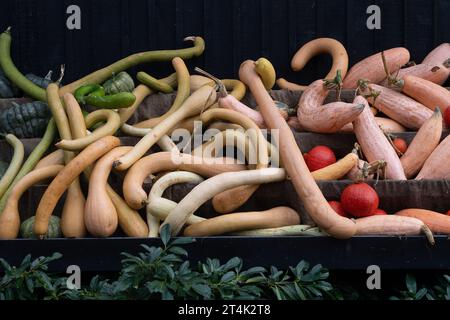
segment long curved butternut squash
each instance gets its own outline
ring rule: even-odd
[[[305,65],[309,62],[311,58],[319,54],[326,53],[331,55],[332,59],[332,66],[325,79],[333,78],[338,70],[341,70],[342,77],[346,77],[348,66],[348,55],[344,46],[337,40],[330,38],[319,38],[308,42],[305,44],[296,52],[291,61],[291,68],[295,71],[299,71],[303,69]]]
[[[415,180],[430,179],[450,179],[450,161],[447,160],[450,159],[450,134],[438,145],[427,159],[418,174]]]
[[[8,198],[2,214],[0,216],[0,239],[13,239],[17,238],[20,228],[19,201],[24,192],[28,190],[32,186],[39,182],[55,176],[63,169],[63,165],[51,165],[46,167],[32,171],[19,180],[12,190]]]
[[[245,165],[234,163],[234,159],[218,158],[205,158],[192,156],[188,154],[181,154],[175,155],[170,152],[159,152],[142,158],[133,165],[128,171],[124,179],[123,186],[123,191],[125,200],[131,208],[138,209],[143,208],[147,202],[147,195],[143,188],[144,180],[149,176],[158,172],[180,170],[193,172],[207,177],[216,175],[220,173],[231,171],[239,171],[246,170]]]
[[[406,180],[406,178],[402,165],[398,156],[394,149],[376,122],[366,99],[361,96],[357,96],[353,102],[359,104],[364,104],[365,106],[363,111],[353,122],[354,133],[355,133],[357,140],[368,162],[372,162],[378,160],[383,160],[387,162],[386,173],[386,178],[394,180]]]
[[[40,169],[46,167],[50,165],[58,165],[56,164],[64,165],[64,150],[60,149],[57,149],[41,159],[36,165],[34,169],[35,170]]]
[[[88,196],[86,200],[85,211],[85,221],[86,227],[90,234],[97,237],[106,237],[110,236],[116,231],[118,224],[118,216],[117,211],[107,192],[107,182],[112,166],[113,161],[118,157],[129,151],[132,147],[118,147],[113,149],[99,159],[96,163],[90,175],[89,184]]]
[[[450,235],[450,216],[437,212],[429,210],[413,208],[408,209],[404,209],[394,214],[397,216],[410,217],[415,218],[420,220],[428,226],[431,230],[433,232]]]
[[[356,219],[357,231],[357,235],[390,235],[399,236],[418,235],[423,233],[431,244],[434,244],[434,237],[429,227],[418,219],[412,217],[396,215],[374,215],[372,216]]]
[[[170,212],[172,210],[176,207],[177,203],[161,197],[165,190],[169,187],[175,184],[186,183],[199,183],[205,180],[202,177],[194,173],[183,171],[174,171],[164,175],[153,184],[148,196],[148,203],[146,208],[147,218],[147,222],[149,229],[149,237],[157,237],[159,233],[160,221],[165,219]],[[188,224],[197,223],[206,219],[193,215],[187,222]]]
[[[334,77],[339,69],[343,78],[345,76],[348,69],[348,55],[344,46],[337,40],[330,38],[319,38],[308,42],[305,44],[296,52],[291,61],[291,68],[295,71],[301,71],[304,67],[314,56],[325,53],[331,55],[332,61],[332,66],[329,72],[325,77],[326,80]],[[305,90],[307,87],[290,82],[280,77],[276,82],[279,87],[283,89],[294,90]]]
[[[279,148],[282,161],[287,173],[290,177],[296,191],[304,205],[306,210],[319,227],[327,233],[337,238],[350,238],[355,234],[356,230],[355,223],[349,219],[340,216],[331,208],[308,169],[296,141],[290,128],[281,116],[276,108],[275,104],[265,89],[261,81],[255,71],[253,61],[246,61],[241,65],[239,73],[241,80],[249,87],[257,102],[264,119],[269,128],[279,130],[280,142]]]
[[[400,159],[407,178],[411,178],[416,174],[417,174],[424,164],[427,159],[439,144],[442,133],[443,122],[442,119],[442,115],[439,108],[436,108],[433,114],[421,127],[409,145],[406,151]]]
[[[86,232],[83,219],[85,198],[80,185],[78,177],[75,178],[69,187],[61,215],[61,229],[64,236],[69,237],[83,237]],[[72,140],[71,124],[67,116],[66,112],[74,111],[79,113],[82,118],[80,107],[77,103],[70,105],[72,106],[63,105],[59,96],[61,94],[58,85],[54,83],[50,83],[47,88],[47,98],[49,107],[51,110],[61,138],[68,140]],[[74,156],[75,156],[73,152],[66,151],[64,154],[64,160],[66,164],[73,160]]]
[[[266,183],[280,181],[285,178],[285,170],[278,168],[263,168],[265,169],[248,170],[237,172],[229,172],[223,173],[208,179],[194,187],[178,204],[169,214],[162,226],[167,224],[170,225],[172,235],[176,235],[179,233],[189,217],[204,203],[215,195],[228,189],[236,187],[240,185]]]
[[[432,110],[436,107],[440,108],[443,115],[445,111],[450,104],[450,91],[443,87],[430,81],[417,77],[410,75],[405,76],[401,82],[402,88],[402,92],[416,100]]]
[[[41,237],[47,233],[49,220],[58,201],[62,195],[73,181],[82,173],[84,169],[93,163],[104,154],[113,148],[121,144],[118,138],[112,136],[108,136],[98,140],[90,145],[81,152],[62,169],[46,190],[39,203],[36,213],[36,218],[34,226],[34,230],[35,234]]]
[[[300,222],[300,217],[296,211],[288,207],[276,207],[265,211],[243,212],[227,214],[208,219],[198,223],[189,225],[184,231],[184,236],[195,237],[200,237],[218,235],[233,232],[248,230],[283,227],[283,226],[298,225]]]
[[[213,120],[224,120],[241,125],[245,130],[253,144],[257,153],[253,155],[249,154],[250,164],[256,164],[256,168],[258,169],[267,167],[269,163],[267,147],[267,142],[258,126],[249,118],[233,110],[219,109],[212,109],[203,113],[200,117],[201,121],[205,124],[207,124]],[[236,188],[229,190],[215,196],[213,200],[213,205],[215,210],[221,213],[228,213],[233,211],[246,202],[254,192],[258,189],[258,185],[241,185]]]

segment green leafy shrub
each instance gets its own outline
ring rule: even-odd
[[[0,280],[0,300],[27,299],[113,300],[138,299],[237,299],[321,300],[326,299],[340,300],[349,299],[364,299],[365,294],[360,294],[349,285],[332,285],[329,281],[329,271],[320,265],[310,266],[306,261],[301,261],[295,266],[283,271],[273,266],[268,269],[261,267],[244,268],[242,259],[235,257],[222,264],[220,260],[209,258],[192,267],[187,259],[189,253],[181,246],[194,242],[193,238],[177,238],[170,242],[170,233],[168,228],[164,228],[161,235],[162,247],[150,247],[142,244],[142,251],[136,255],[123,253],[122,268],[115,280],[104,279],[97,275],[79,290],[66,288],[67,278],[48,272],[48,264],[62,257],[58,252],[49,257],[41,257],[32,261],[30,255],[26,256],[19,267],[10,266],[5,260],[0,259],[2,276]],[[441,276],[431,285],[419,287],[414,276],[407,274],[406,279],[406,289],[397,290],[389,299],[414,300],[426,299],[435,300],[450,300],[450,276]]]

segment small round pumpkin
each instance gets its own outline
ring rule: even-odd
[[[123,71],[121,73],[115,74],[108,80],[103,84],[103,86],[107,95],[116,94],[116,93],[125,92],[131,92],[133,91],[135,87],[134,82],[130,75],[127,72]]]
[[[33,216],[27,219],[28,220],[23,221],[20,227],[20,233],[23,238],[37,239],[35,238],[37,238],[33,230],[34,226],[35,216]],[[60,218],[56,216],[51,216],[49,223],[49,226],[48,231],[45,237],[48,238],[60,238],[62,234],[60,224]]]

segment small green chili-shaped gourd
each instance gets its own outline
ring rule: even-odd
[[[103,87],[97,84],[88,84],[80,87],[75,91],[74,95],[77,101],[82,104],[89,105],[94,107],[111,109],[126,108],[130,106],[135,102],[136,98],[134,94],[129,92],[121,92],[109,95],[105,95],[105,91]]]
[[[75,90],[74,95],[74,96],[78,103],[82,104],[86,104],[85,98],[89,95],[91,94],[95,95],[99,95],[101,96],[105,94],[104,88],[100,85],[96,84],[88,84],[81,86]]]
[[[135,87],[134,82],[130,75],[127,72],[123,71],[117,74],[113,74],[113,76],[104,83],[103,86],[107,95],[116,94],[122,92],[131,92],[133,91]]]
[[[157,79],[150,75],[145,72],[140,71],[142,72],[138,72],[136,76],[138,81],[145,85],[151,89],[157,91],[168,94],[168,93],[172,93],[174,90],[171,85]]]

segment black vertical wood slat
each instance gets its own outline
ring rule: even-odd
[[[122,57],[130,54],[130,21],[134,18],[130,16],[130,0],[120,0],[120,11],[119,15],[120,19],[120,36],[121,46],[120,54]]]
[[[436,46],[444,42],[450,42],[450,21],[449,17],[450,7],[450,1],[445,0],[437,1],[436,10],[437,21],[436,25],[437,33],[437,37],[434,46]]]
[[[101,68],[119,59],[123,56],[122,50],[123,40],[124,36],[126,39],[126,29],[122,36],[121,23],[122,16],[123,18],[121,0],[96,0],[91,6],[93,27],[91,28],[92,54],[92,66],[94,70]]]
[[[14,0],[5,0],[2,2],[2,6],[3,10],[0,10],[0,32],[3,32],[9,26],[11,26],[12,22],[13,14],[12,16],[13,4]]]
[[[287,30],[289,37],[289,59],[285,61],[287,68],[282,70],[288,70],[285,74],[278,75],[287,79],[287,80],[302,84],[307,84],[315,79],[315,71],[317,67],[317,62],[313,61],[309,64],[301,72],[293,72],[290,67],[290,63],[292,58],[295,53],[302,45],[316,37],[316,20],[317,0],[312,0],[304,1],[288,0],[288,14],[289,30]]]
[[[433,27],[433,46],[436,46],[437,44],[438,34],[439,16],[438,14],[439,0],[433,0],[433,15],[432,19]]]
[[[408,47],[408,37],[409,33],[408,26],[408,21],[409,17],[407,15],[408,9],[408,0],[402,0],[403,6],[403,11],[402,9],[403,17],[403,31],[404,29],[403,36],[403,46]]]
[[[347,43],[345,44],[349,57],[350,65],[352,65],[364,58],[376,52],[377,48],[373,48],[373,39],[374,35],[372,31],[368,29],[366,24],[368,16],[366,12],[368,7],[374,2],[371,0],[348,0],[347,11]]]
[[[148,7],[149,8],[151,1],[143,0],[128,0],[128,22],[129,30],[128,35],[129,41],[128,45],[130,51],[123,53],[128,55],[130,53],[146,51],[151,47],[151,43],[149,38],[149,34],[154,32],[152,29],[150,24],[153,22],[153,18],[150,14]]]
[[[352,64],[369,55],[387,48],[404,45],[409,49],[414,60],[420,61],[427,52],[437,45],[450,40],[450,2],[445,0],[422,1],[417,0],[255,0],[182,0],[63,0],[3,0],[0,16],[1,27],[13,26],[12,56],[20,71],[44,74],[50,69],[57,70],[60,63],[67,64],[66,83],[132,53],[146,50],[171,49],[190,46],[182,43],[182,38],[189,35],[199,35],[204,37],[206,42],[206,53],[198,60],[187,62],[191,65],[203,66],[220,77],[237,77],[238,66],[245,59],[265,56],[273,62],[279,76],[298,83],[307,83],[322,75],[329,67],[329,58],[321,57],[313,59],[302,72],[294,73],[290,68],[290,61],[293,55],[302,44],[317,37],[326,36],[335,38],[345,43]],[[366,8],[372,4],[380,5],[382,12],[382,29],[373,31],[366,28]],[[66,30],[67,15],[65,11],[70,4],[80,5],[82,13],[82,30]],[[169,63],[158,63],[140,67],[160,77],[173,71]]]
[[[260,2],[256,0],[250,0],[246,1],[233,1],[233,16],[235,16],[234,35],[233,44],[235,47],[235,56],[233,73],[231,74],[237,75],[240,63],[245,60],[258,58],[261,49],[260,47],[261,43],[260,19]]]
[[[188,2],[181,0],[177,0],[177,8],[176,29],[175,48],[179,48],[183,46],[192,46],[192,43],[188,42],[183,45],[183,39],[188,36],[199,36],[203,37],[204,30],[204,26],[203,22],[204,18],[203,14],[204,12],[203,0],[192,0]],[[196,66],[202,67],[204,63],[204,57],[203,55],[197,58],[187,60],[186,62],[192,73],[193,71],[193,67]]]
[[[346,5],[345,1],[323,0],[318,0],[317,3],[316,32],[316,38],[325,37],[332,38],[344,43],[346,39],[346,11],[345,13]],[[321,78],[326,76],[330,69],[332,62],[330,55],[319,55],[310,62],[315,64],[315,70],[316,78]],[[317,79],[311,79],[312,81]]]
[[[374,44],[375,48],[379,48],[379,51],[390,48],[403,46],[404,39],[403,16],[403,5],[402,1],[377,0],[376,4],[380,6],[381,12],[381,30],[373,31],[374,35]]]
[[[264,56],[270,59],[270,60],[274,66],[278,76],[284,75],[289,72],[290,68],[289,63],[291,57],[286,49],[289,47],[289,33],[285,31],[289,29],[289,23],[287,18],[288,12],[288,0],[283,0],[279,1],[261,0],[261,37],[262,39],[260,56]]]
[[[89,0],[79,0],[75,1],[71,0],[64,0],[63,17],[64,15],[63,26],[65,37],[65,53],[63,61],[66,68],[66,73],[62,83],[68,83],[81,77],[90,71],[90,41],[85,41],[89,38],[90,34],[89,30],[91,29],[90,18],[91,11],[89,9]],[[66,26],[66,21],[68,17],[66,10],[71,5],[79,5],[81,12],[81,29],[69,30]]]
[[[406,41],[411,52],[411,56],[420,61],[421,61],[428,52],[433,46],[433,24],[432,20],[433,14],[433,1],[409,0],[406,8],[407,24],[407,28],[408,32]]]
[[[182,5],[186,2],[182,0],[176,0],[174,9],[176,14],[175,27],[175,36],[174,41],[176,42],[183,38],[184,30],[184,16],[187,12],[184,11],[184,6]],[[194,2],[190,3],[189,3],[188,7],[192,6]]]
[[[35,50],[25,49],[31,55],[27,59],[29,62],[27,66],[24,65],[24,72],[32,72],[43,77],[51,69],[54,73],[54,78],[57,78],[59,74],[59,66],[65,63],[65,59],[67,55],[65,37],[65,7],[63,1],[58,1],[52,0],[43,2],[36,1],[36,6],[31,9],[35,12],[30,15],[29,19],[32,23],[28,28],[29,45]]]
[[[204,24],[204,37],[206,45],[204,68],[220,78],[236,76],[234,72],[234,32],[234,18],[231,1],[226,2],[219,0],[205,0],[204,3],[205,7]]]
[[[154,47],[156,42],[157,42],[156,35],[157,31],[156,16],[157,15],[156,10],[156,0],[148,0],[146,1],[147,5],[146,11],[147,15],[146,14],[147,23],[145,24],[141,24],[147,26],[147,44],[148,48],[152,48]]]
[[[181,43],[182,39],[176,40],[176,14],[175,10],[176,2],[175,0],[169,0],[163,1],[157,0],[154,7],[155,13],[155,29],[150,31],[155,33],[154,41],[151,50],[168,49],[179,48],[184,45]],[[167,63],[153,63],[146,66],[142,66],[142,69],[146,68],[151,74],[158,77],[162,77],[167,75],[167,73],[172,73],[173,69],[171,65]]]

